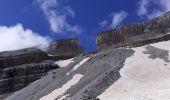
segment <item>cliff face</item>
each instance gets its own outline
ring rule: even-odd
[[[155,18],[151,20],[149,20],[139,24],[133,24],[125,25],[119,28],[111,30],[105,31],[102,32],[97,35],[96,43],[99,50],[108,48],[109,47],[117,47],[131,44],[135,43],[139,41],[146,40],[151,38],[155,38],[165,34],[169,32],[170,32],[170,12],[167,12],[167,13],[159,17]],[[147,42],[146,44],[148,44]]]
[[[59,40],[56,42],[51,43],[49,51],[46,52],[42,51],[41,50],[34,47],[32,48],[28,48],[19,50],[11,51],[0,52],[0,99],[1,99],[5,96],[9,95],[8,94],[19,90],[30,84],[36,80],[47,74],[50,70],[58,69],[60,66],[54,63],[57,61],[63,59],[67,59],[83,53],[83,49],[79,46],[78,41],[77,39],[66,39],[64,40]],[[5,94],[6,94],[8,95],[4,95]]]
[[[83,53],[84,52],[82,47],[80,47],[79,40],[77,38],[73,38],[71,39],[64,39],[53,42],[51,44],[49,47],[48,52],[48,54],[58,57],[62,56],[71,57],[79,55]]]

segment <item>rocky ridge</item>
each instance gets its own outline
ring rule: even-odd
[[[146,40],[154,38],[160,38],[160,36],[164,35],[169,32],[170,32],[170,12],[168,12],[163,15],[159,17],[150,20],[144,21],[146,22],[136,24],[132,24],[124,25],[119,28],[113,29],[114,30],[109,30],[98,33],[96,41],[97,46],[98,50],[107,49],[105,48],[114,47],[121,47],[125,45],[129,45],[133,46],[133,44],[139,43],[139,45],[141,41],[144,42]],[[150,44],[146,42],[145,42],[145,44]]]

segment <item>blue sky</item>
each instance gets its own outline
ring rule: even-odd
[[[0,51],[20,49],[21,48],[30,47],[36,45],[43,44],[47,45],[49,41],[60,39],[74,37],[79,37],[81,44],[85,49],[86,51],[95,50],[96,48],[95,44],[96,34],[101,31],[118,27],[124,24],[131,23],[135,23],[158,16],[165,12],[170,10],[170,0],[0,0],[0,42],[2,43],[0,46]]]

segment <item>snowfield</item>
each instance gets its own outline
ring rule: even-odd
[[[145,49],[149,47],[147,46],[139,47],[132,49],[135,51],[134,55],[126,60],[124,67],[120,70],[121,78],[107,89],[100,95],[97,97],[101,100],[170,100],[170,63],[169,58],[170,46],[170,41],[165,41],[167,42],[162,42],[149,45],[157,48],[159,49],[157,50],[152,50],[153,54],[145,53],[148,51]],[[167,49],[167,55],[166,55],[162,52]],[[165,60],[167,56],[168,60]],[[159,50],[162,49],[163,51]],[[165,56],[164,57],[164,58],[161,57]],[[153,58],[150,57],[155,57]]]

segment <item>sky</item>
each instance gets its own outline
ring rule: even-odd
[[[43,49],[47,47],[50,42],[60,39],[71,38],[75,37],[79,38],[81,44],[85,49],[87,51],[96,50],[96,37],[98,33],[104,30],[113,29],[125,24],[132,23],[138,23],[143,21],[147,19],[151,19],[160,15],[170,10],[170,0],[0,0],[0,51],[15,50],[35,46],[37,46]]]

